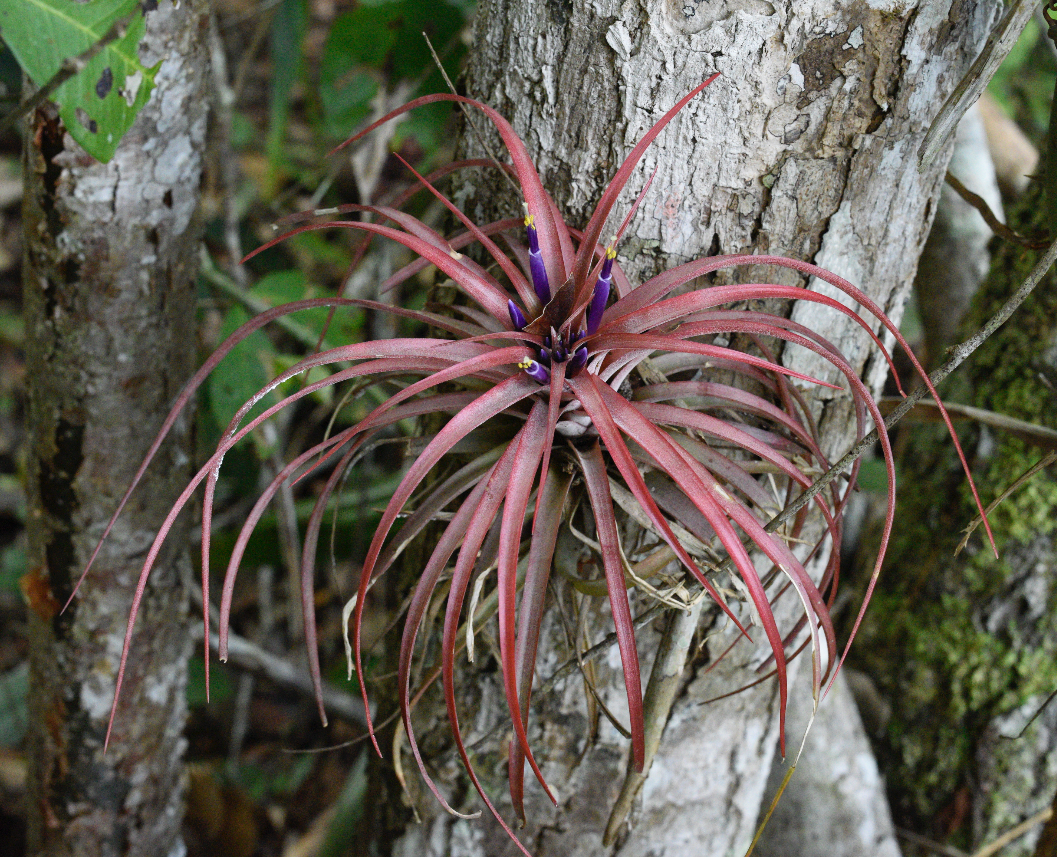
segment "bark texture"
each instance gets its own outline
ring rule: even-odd
[[[193,369],[199,187],[206,123],[205,1],[163,2],[146,15],[147,33],[140,52],[147,66],[161,62],[153,95],[109,164],[97,164],[66,134],[53,107],[42,108],[32,119],[25,155],[25,300],[29,394],[29,568],[25,586],[31,609],[30,855],[89,857],[182,855],[183,770],[189,561],[179,532],[154,573],[144,599],[109,749],[103,747],[126,620],[142,557],[188,474],[190,423],[183,421],[148,476],[148,485],[134,497],[69,609],[59,612],[174,398]]]
[[[916,487],[903,493],[899,513],[905,525],[894,544],[875,604],[853,655],[892,703],[893,714],[880,742],[879,755],[893,794],[897,822],[935,838],[948,839],[974,850],[1047,807],[1057,789],[1057,705],[1046,697],[1057,687],[1057,642],[1052,631],[1057,620],[1057,593],[1053,571],[1057,556],[1057,486],[1052,467],[1043,470],[998,506],[990,517],[1001,559],[996,559],[978,533],[958,557],[953,552],[975,511],[954,465],[935,433],[916,425],[904,461],[904,483]],[[1057,276],[1052,269],[1014,316],[972,357],[946,392],[952,400],[1053,428],[1057,349]],[[997,497],[1047,451],[997,430],[974,429],[968,436],[978,485],[985,502]],[[1038,256],[1018,246],[1002,245],[963,330],[977,330],[1023,280]],[[1013,227],[1023,234],[1045,223],[1037,193],[1031,193],[1011,218]],[[1001,851],[1015,857],[1032,854],[1038,828]]]
[[[796,770],[772,817],[755,853],[759,857],[899,857],[900,852],[878,768],[847,680],[848,671],[844,670],[839,676],[817,713]],[[802,692],[790,700],[789,730],[796,739],[807,730],[812,707],[810,695]],[[775,763],[767,789],[768,795],[776,793],[788,771],[788,763]]]
[[[644,159],[611,228],[656,169],[656,178],[617,253],[632,281],[705,254],[762,251],[809,259],[857,283],[898,321],[925,238],[947,157],[922,174],[917,169],[917,149],[932,118],[982,45],[1000,7],[996,2],[796,2],[664,0],[482,0],[466,89],[508,117],[536,159],[542,178],[572,226],[583,225],[604,186],[635,142],[674,102],[714,70],[723,75],[676,117]],[[706,670],[732,639],[708,611],[649,780],[616,842],[603,846],[600,837],[626,769],[627,745],[605,722],[595,736],[578,678],[545,692],[548,677],[571,653],[556,618],[542,643],[531,737],[562,802],[555,812],[536,791],[527,800],[530,821],[522,839],[536,855],[719,855],[743,853],[753,832],[777,740],[776,689],[770,683],[706,707],[702,702],[750,682],[764,657],[743,645],[711,671]],[[424,824],[411,828],[393,853],[502,856],[516,852],[496,825],[438,816],[429,797],[416,803]],[[479,672],[466,692],[474,745],[493,798],[503,793],[499,686]],[[837,343],[876,389],[887,369],[850,322],[807,305],[792,309],[793,317]],[[844,452],[853,429],[848,399],[812,389],[827,453]],[[484,174],[463,190],[470,213],[485,220],[520,211],[508,189]],[[598,667],[597,684],[619,718],[622,691],[615,653]],[[788,348],[782,360],[799,370],[836,381],[833,368]],[[456,767],[440,742],[434,757],[440,781],[455,782]],[[593,642],[610,629],[602,608],[589,628]],[[797,283],[787,272],[754,271],[753,278]],[[651,663],[656,636],[640,635],[644,664]]]

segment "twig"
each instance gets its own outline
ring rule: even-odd
[[[956,403],[945,402],[944,406],[953,422],[969,420],[1008,434],[1045,451],[1057,451],[1057,430],[1019,419],[997,412]],[[940,422],[942,417],[935,401],[921,401],[914,411],[914,417],[924,422]],[[902,402],[902,397],[886,396],[877,401],[882,413],[889,413]]]
[[[905,829],[896,828],[896,834],[901,839],[926,848],[935,853],[949,857],[992,857],[1012,841],[1028,832],[1031,828],[1050,819],[1053,814],[1053,807],[1049,807],[1006,832],[987,845],[969,855],[957,848],[938,842]]]
[[[522,198],[523,193],[520,187],[502,167],[501,163],[477,126],[466,105],[461,102],[456,102],[469,128],[487,155],[499,168],[500,174],[514,190],[516,198]],[[427,34],[423,32],[423,36],[435,63],[452,95],[458,95],[456,90],[441,62]]]
[[[1008,844],[1026,833],[1037,825],[1046,822],[1053,816],[1053,807],[1047,808],[1009,830],[984,847],[973,853],[971,857],[992,857]]]
[[[951,402],[944,402],[943,406],[953,424],[966,420],[1004,432],[1026,443],[1047,451],[1057,450],[1057,430],[1022,420],[1006,414]],[[933,402],[920,402],[914,409],[913,418],[924,423],[941,423],[940,407]],[[902,396],[882,396],[876,401],[881,413],[891,413],[894,408],[903,402]]]
[[[272,23],[278,12],[281,0],[273,0],[269,3],[260,4],[251,15],[259,12],[260,16],[252,36],[242,56],[231,87],[236,100],[240,97],[244,89],[256,56],[271,30]],[[232,24],[232,19],[228,18],[228,24]]]
[[[1020,731],[1012,740],[1020,740],[1026,733],[1028,729],[1057,696],[1057,689],[1053,690],[1038,708]]]
[[[1016,292],[982,328],[965,342],[951,348],[948,361],[928,376],[934,387],[955,370],[991,336],[1013,313],[1031,293],[1057,259],[1057,240],[1055,240]],[[855,461],[879,438],[876,428],[867,435],[809,488],[766,525],[765,530],[772,532],[783,523],[790,519]],[[885,428],[890,429],[902,419],[928,392],[927,387],[921,386],[908,395],[891,413],[884,421]]]
[[[224,210],[224,237],[228,257],[227,271],[240,289],[247,289],[249,280],[245,266],[240,261],[243,256],[239,228],[239,214],[236,203],[236,192],[239,174],[239,166],[231,142],[233,113],[237,98],[236,91],[229,85],[227,59],[224,45],[220,35],[218,19],[215,10],[210,14],[208,37],[211,73],[214,95],[214,114],[216,118],[216,134],[214,150],[217,156],[220,186]]]
[[[944,857],[970,857],[966,853],[959,849],[949,846],[908,830],[896,827],[895,832],[897,837],[913,844],[918,845]]]
[[[142,8],[137,3],[132,10],[113,24],[102,37],[79,55],[65,59],[57,72],[41,87],[0,120],[0,134],[14,125],[19,119],[28,114],[51,97],[56,90],[86,67],[88,63],[108,46],[126,35],[128,27]]]
[[[305,618],[297,606],[301,589],[301,571],[300,566],[301,546],[292,481],[288,479],[283,482],[278,491],[276,509],[280,550],[287,581],[287,627],[291,645],[297,645],[305,640]],[[281,472],[286,463],[280,452],[280,439],[274,422],[268,421],[260,427],[265,442],[271,449],[264,467],[266,478],[273,478]]]
[[[945,179],[947,184],[966,202],[980,213],[988,227],[996,234],[1010,242],[1033,249],[1041,249],[1047,246],[1047,242],[1032,239],[1019,234],[1000,221],[983,198],[969,189],[948,170]]]
[[[226,272],[220,269],[205,247],[201,247],[199,255],[200,273],[207,283],[229,298],[241,304],[251,314],[256,315],[273,308],[271,304],[245,290]],[[281,316],[272,322],[307,349],[314,349],[318,339],[317,334],[304,325],[295,321],[289,316]]]
[[[919,171],[924,172],[936,157],[969,107],[978,100],[984,89],[1015,43],[1034,11],[1038,0],[1017,0],[1008,10],[1002,20],[989,37],[983,49],[953,93],[948,97],[926,134],[919,151]]]
[[[1039,472],[1057,461],[1057,451],[1051,451],[1039,461],[1018,477],[994,500],[985,508],[984,513],[988,515],[1001,503]],[[955,549],[954,553],[955,557],[965,548],[971,535],[984,519],[978,514],[964,530],[964,536]]]
[[[1051,55],[1057,60],[1057,22],[1057,7],[1052,2],[1044,6],[1038,6],[1035,10],[1036,19],[1040,29],[1040,36],[1046,43]],[[1054,18],[1053,22],[1049,19],[1047,13],[1053,14]]]
[[[661,639],[643,700],[645,758],[642,772],[636,771],[633,760],[629,759],[628,768],[621,791],[613,806],[603,838],[603,845],[611,845],[621,831],[636,797],[646,780],[666,726],[681,683],[683,673],[704,602],[699,601],[687,611],[672,610],[667,627]]]

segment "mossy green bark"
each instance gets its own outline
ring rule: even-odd
[[[897,822],[937,835],[952,834],[963,842],[986,837],[1010,815],[995,783],[981,789],[981,776],[1008,780],[995,763],[1006,751],[992,752],[997,721],[1021,709],[1034,710],[1057,685],[1057,600],[1054,581],[1057,479],[1052,468],[1041,472],[1003,502],[989,515],[1001,558],[995,559],[980,528],[959,556],[952,555],[976,509],[949,439],[942,430],[913,424],[901,465],[897,523],[882,579],[852,652],[856,665],[871,675],[894,710],[881,742],[880,755],[893,796]],[[943,397],[1057,429],[1057,277],[1052,269],[1017,313],[979,350],[942,391]],[[1044,450],[994,430],[960,428],[982,499],[988,503],[1046,454]],[[976,331],[1026,278],[1038,253],[1007,244],[996,251],[990,275],[978,295],[962,332]],[[1042,805],[1052,798],[1052,781],[1021,784],[1020,808],[1027,817],[1037,793],[1049,789]],[[1013,223],[1023,231],[1042,225],[1038,199],[1028,199]],[[1042,752],[1054,753],[1052,738],[1042,738]],[[975,821],[969,826],[965,797]]]

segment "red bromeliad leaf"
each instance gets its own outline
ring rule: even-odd
[[[497,587],[499,599],[499,639],[504,687],[515,733],[515,739],[548,796],[556,805],[557,801],[547,785],[530,749],[520,706],[517,682],[515,634],[516,622],[517,565],[520,551],[521,533],[529,502],[529,498],[548,439],[544,432],[547,422],[545,403],[537,402],[530,413],[526,425],[520,432],[515,451],[510,480],[506,488],[499,541],[500,545],[497,572]]]
[[[527,729],[529,707],[540,631],[543,618],[546,592],[549,581],[558,534],[564,519],[565,502],[571,485],[571,476],[551,470],[546,472],[533,520],[532,537],[526,567],[525,579],[522,587],[515,654],[515,671],[523,728]],[[519,741],[510,743],[509,773],[511,796],[515,811],[520,819],[525,820],[523,802],[524,752]]]
[[[522,376],[515,376],[483,394],[454,416],[422,452],[405,475],[384,512],[368,552],[361,574],[354,621],[356,632],[354,639],[355,666],[365,704],[369,708],[366,684],[363,679],[360,631],[365,592],[373,577],[374,570],[382,545],[399,512],[436,462],[470,431],[536,391],[531,380]],[[373,727],[368,716],[368,726],[372,741],[378,749]]]
[[[576,451],[595,519],[613,618],[624,672],[632,738],[632,754],[636,769],[642,772],[645,759],[643,708],[639,665],[630,606],[624,582],[624,573],[613,505],[600,446],[596,441],[584,452]]]
[[[763,301],[808,301],[851,320],[892,366],[877,325],[908,349],[894,324],[866,294],[837,275],[805,262],[773,256],[724,256],[688,261],[635,287],[615,260],[615,248],[600,244],[608,219],[647,148],[678,113],[716,77],[692,90],[653,125],[619,167],[583,231],[567,226],[510,123],[485,104],[456,95],[425,96],[397,109],[347,142],[418,106],[453,101],[483,113],[499,133],[512,162],[464,161],[422,176],[391,205],[347,205],[288,218],[289,231],[254,252],[306,231],[344,227],[362,236],[354,256],[360,261],[373,238],[391,239],[416,257],[378,285],[393,289],[433,264],[468,300],[446,312],[410,310],[365,300],[309,300],[269,310],[241,327],[211,356],[180,395],[113,518],[119,515],[171,427],[213,370],[247,336],[288,313],[325,306],[384,312],[439,331],[442,338],[416,337],[348,344],[310,354],[280,374],[244,404],[166,518],[140,570],[118,671],[115,709],[142,594],[166,536],[198,486],[203,483],[202,587],[208,595],[213,509],[223,457],[250,433],[309,395],[342,384],[388,396],[382,403],[292,458],[260,493],[237,536],[221,589],[220,658],[226,657],[236,576],[255,529],[281,487],[320,473],[301,557],[301,598],[309,665],[321,717],[325,718],[314,606],[317,545],[325,515],[356,462],[393,427],[425,416],[442,423],[412,460],[383,512],[364,559],[352,613],[352,656],[365,705],[370,712],[361,632],[367,592],[417,540],[437,531],[408,603],[397,666],[400,714],[421,775],[446,810],[456,813],[433,780],[414,736],[412,668],[441,593],[447,591],[438,670],[455,745],[476,791],[512,839],[516,838],[477,776],[460,732],[454,667],[462,626],[471,634],[483,618],[465,602],[495,568],[499,665],[513,736],[508,748],[510,796],[515,813],[524,822],[525,762],[553,801],[530,742],[530,710],[536,658],[561,531],[593,533],[600,580],[578,580],[588,591],[604,585],[614,623],[628,703],[633,762],[641,769],[646,757],[641,674],[631,604],[652,594],[630,596],[625,557],[643,548],[620,541],[624,513],[661,539],[665,548],[747,638],[753,620],[763,629],[778,682],[783,743],[788,660],[810,644],[815,698],[838,667],[836,638],[828,611],[836,595],[841,519],[858,468],[820,493],[778,533],[764,527],[768,518],[829,467],[807,401],[792,382],[842,389],[784,366],[772,349],[799,347],[820,356],[847,385],[859,439],[870,420],[883,430],[879,409],[837,345],[785,317],[730,306]],[[528,218],[476,225],[435,186],[458,169],[494,166],[515,178],[523,192]],[[860,307],[863,314],[826,295],[791,286],[749,283],[682,290],[695,279],[723,268],[779,266],[828,283]],[[450,238],[400,209],[422,190],[440,200],[460,226]],[[876,582],[894,518],[894,466],[886,432],[879,431],[890,492],[881,548],[859,619]],[[716,568],[740,577],[749,601],[746,622],[718,595]],[[321,368],[330,373],[268,404],[264,399],[289,381]],[[799,600],[801,616],[780,623],[772,607],[790,588]],[[649,181],[612,235],[619,238],[645,197]],[[718,344],[714,339],[732,334],[752,344],[748,352]],[[814,581],[806,568],[826,547],[830,556]],[[319,216],[352,213],[369,219],[317,221]],[[209,605],[204,608],[208,681]],[[805,543],[808,517],[821,524]],[[911,363],[936,395],[912,352]],[[491,259],[487,268],[463,251]],[[369,713],[368,733],[379,747]]]
[[[641,156],[675,115],[707,86],[720,76],[716,72],[685,96],[663,116],[643,137],[633,149],[605,189],[584,233],[582,248],[592,248],[600,238],[605,222],[621,191],[629,179]],[[574,272],[574,279],[585,279],[592,257],[582,249],[578,255]]]

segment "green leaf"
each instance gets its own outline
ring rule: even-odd
[[[251,288],[250,293],[272,307],[320,296],[315,290],[309,288],[304,275],[300,270],[273,272],[264,276]],[[329,348],[356,341],[363,325],[363,312],[347,307],[337,308],[331,321],[323,348]],[[314,334],[321,332],[330,314],[329,308],[321,307],[316,309],[302,310],[290,318]]]
[[[368,786],[367,769],[367,752],[361,752],[352,767],[340,794],[333,806],[333,814],[327,829],[325,838],[319,852],[320,857],[337,857],[351,853],[363,814]]]
[[[210,376],[208,384],[210,406],[219,425],[224,429],[240,407],[269,382],[266,366],[273,361],[274,349],[266,336],[258,330],[248,336],[236,345]],[[227,337],[250,318],[241,307],[235,306],[228,311],[221,332],[221,337]],[[274,400],[274,396],[267,396],[264,403],[258,403],[249,416],[251,418]]]
[[[204,706],[207,702],[206,695],[205,672],[200,646],[189,659],[188,682],[186,692],[187,705],[192,708]],[[210,701],[214,704],[221,703],[234,696],[234,686],[229,673],[230,668],[223,664],[213,664],[210,671]]]
[[[465,19],[462,11],[446,2],[426,4],[412,0],[405,0],[400,5],[400,17],[399,48],[393,52],[392,63],[393,73],[396,77],[411,80],[431,71],[435,67],[422,33],[426,32],[439,53],[444,54],[445,50],[465,24]]]
[[[157,67],[145,68],[138,58],[138,46],[146,28],[141,12],[133,18],[124,36],[103,48],[82,70],[56,90],[52,97],[59,106],[63,123],[73,138],[92,156],[103,162],[109,161],[140,110],[150,97]],[[70,0],[0,0],[0,30],[5,41],[28,76],[39,86],[44,85],[61,67],[65,60],[79,56],[101,39],[115,22],[129,13],[137,4],[137,0],[93,0],[87,3],[77,3]]]
[[[361,0],[354,9],[335,18],[325,44],[319,69],[320,96],[328,132],[339,138],[347,137],[360,122],[370,115],[371,101],[381,84],[392,85],[400,81],[420,81],[429,74],[428,84],[418,88],[419,93],[443,91],[445,84],[438,74],[431,74],[433,62],[422,34],[427,32],[439,51],[444,52],[467,22],[465,9],[450,2],[423,3],[419,0]],[[451,106],[446,104],[411,114],[404,123],[407,127],[401,134],[415,136],[429,149],[444,139],[444,119],[451,113]],[[457,66],[459,49],[447,59]]]
[[[292,96],[295,85],[301,77],[303,65],[303,42],[307,27],[307,8],[305,0],[282,0],[272,26],[270,45],[272,68],[269,108],[269,127],[266,146],[269,169],[266,196],[273,194],[278,183],[280,170],[285,160],[284,150]]]
[[[361,65],[380,69],[397,41],[395,21],[400,11],[391,3],[375,8],[360,6],[335,18],[328,35],[321,61],[321,79],[333,79],[334,70],[342,71],[352,65]]]

